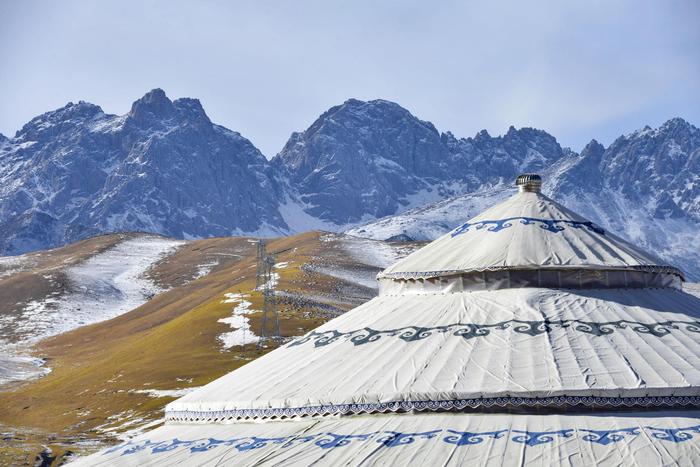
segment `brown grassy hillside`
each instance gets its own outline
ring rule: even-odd
[[[65,450],[82,453],[97,449],[129,430],[161,419],[163,406],[175,397],[152,397],[147,390],[169,390],[201,386],[269,351],[274,344],[260,350],[253,344],[223,350],[217,336],[231,328],[218,320],[231,315],[232,303],[223,303],[225,293],[247,293],[253,309],[262,309],[262,296],[255,290],[256,244],[245,238],[220,238],[190,242],[148,271],[155,282],[172,289],[155,297],[142,306],[114,319],[79,328],[43,341],[34,347],[33,353],[46,359],[53,371],[46,376],[0,392],[0,426],[5,438],[0,463],[33,463],[38,453],[48,447],[59,462]],[[338,237],[313,232],[268,242],[268,251],[291,249],[278,256],[277,261],[288,263],[277,271],[280,277],[277,289],[283,337],[302,334],[371,297],[374,291],[352,281],[330,276],[329,271],[342,270],[371,277],[379,269],[352,256]],[[119,240],[106,236],[72,248],[78,251],[92,251]],[[209,274],[195,280],[198,266],[209,261],[219,263]],[[252,331],[260,329],[260,312],[249,315]]]

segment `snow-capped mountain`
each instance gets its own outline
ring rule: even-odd
[[[127,115],[106,115],[98,106],[81,101],[32,119],[12,138],[0,137],[0,254],[13,254],[56,246],[104,232],[145,231],[180,238],[238,235],[278,235],[313,229],[344,231],[374,238],[431,239],[508,194],[515,176],[521,172],[541,172],[545,177],[545,191],[610,230],[652,249],[668,260],[700,274],[700,258],[695,250],[700,224],[700,130],[681,119],[673,119],[656,129],[646,128],[621,137],[607,148],[593,141],[579,154],[560,146],[553,136],[535,128],[509,129],[505,135],[493,137],[483,130],[472,138],[457,138],[448,132],[442,134],[430,123],[419,119],[397,104],[379,99],[367,102],[352,99],[323,113],[306,131],[294,133],[282,150],[269,162],[249,141],[237,133],[211,122],[197,99],[170,99],[158,88],[136,101]]]
[[[552,136],[543,131],[527,128],[519,130],[511,127],[505,136],[493,138],[484,130],[474,138],[457,139],[450,133],[440,134],[432,124],[419,119],[397,104],[382,100],[366,102],[352,99],[325,112],[305,132],[293,134],[283,149],[272,161],[276,170],[285,177],[290,193],[303,203],[307,214],[339,225],[355,223],[364,219],[381,217],[432,201],[513,178],[520,172],[540,170],[560,158],[566,153]]]
[[[84,102],[70,103],[64,107],[37,117],[28,123],[11,139],[0,142],[0,253],[13,254],[60,245],[96,234],[119,231],[145,231],[181,238],[230,235],[236,232],[282,233],[288,229],[277,209],[277,188],[268,162],[255,146],[239,134],[211,122],[196,99],[169,100],[161,89],[155,89],[135,102],[128,114],[121,116],[107,115],[98,106]]]
[[[700,250],[697,245],[700,241],[700,129],[676,117],[656,129],[646,128],[618,138],[606,149],[593,140],[566,170],[552,180],[549,192],[566,205],[611,231],[647,248],[668,261],[683,268],[692,279],[700,279]]]
[[[657,129],[646,128],[619,138],[606,149],[595,140],[591,141],[580,154],[570,152],[540,172],[544,179],[543,192],[610,231],[642,245],[672,264],[678,265],[694,280],[700,279],[700,251],[697,247],[700,234],[700,130],[679,118],[670,120]],[[448,198],[395,216],[391,216],[348,230],[349,234],[378,239],[403,239],[430,240],[440,236],[490,205],[503,199],[516,191],[511,180],[502,184]]]

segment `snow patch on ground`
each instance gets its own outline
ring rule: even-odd
[[[146,431],[158,425],[163,423],[163,419],[151,420],[147,420],[139,416],[132,410],[128,410],[111,416],[107,418],[108,422],[106,424],[96,427],[95,430],[106,435],[113,436],[122,441],[126,441],[142,434]]]
[[[405,248],[399,244],[394,244],[370,239],[345,236],[340,240],[343,247],[354,259],[363,264],[383,269],[393,264],[406,255]]]
[[[429,189],[422,189],[415,193],[407,195],[404,199],[405,205],[401,210],[407,210],[422,206],[427,204],[434,203],[438,201],[444,197],[440,195],[438,188],[431,188]]]
[[[199,388],[200,387],[188,387],[190,388],[171,389],[167,390],[165,389],[161,390],[155,389],[133,390],[129,392],[140,394],[145,394],[149,396],[154,398],[169,397],[181,397]]]
[[[252,330],[250,326],[249,320],[245,315],[251,314],[259,311],[250,309],[252,303],[246,300],[250,295],[239,293],[227,293],[221,303],[238,303],[233,309],[230,317],[220,319],[217,321],[226,324],[235,330],[221,334],[217,337],[222,343],[223,348],[227,350],[234,346],[241,346],[259,342],[259,337]]]
[[[21,355],[21,348],[45,338],[83,326],[113,318],[140,306],[153,296],[163,291],[145,276],[146,271],[155,263],[178,248],[183,242],[152,236],[144,236],[130,239],[92,257],[80,264],[66,268],[65,271],[71,290],[62,296],[52,296],[28,302],[18,315],[0,314],[0,335],[13,336],[12,341],[0,340],[0,383],[25,379],[43,375],[48,369],[38,367],[39,360]]]
[[[376,275],[380,270],[384,269],[417,249],[417,244],[386,243],[387,242],[338,234],[329,234],[322,235],[320,239],[323,242],[334,242],[353,259],[354,264],[346,264],[342,262],[330,261],[319,262],[310,266],[314,271],[329,276],[370,289],[378,289]]]
[[[274,272],[271,272],[270,276],[270,280],[268,282],[257,287],[255,290],[260,291],[264,290],[266,288],[273,289],[276,287],[279,280],[279,274]]]
[[[7,354],[0,354],[0,386],[14,381],[18,381],[32,379],[40,377],[50,373],[51,369],[43,366],[45,362],[43,359],[20,355],[14,355],[9,352],[7,348],[3,348],[3,353],[8,352]]]
[[[12,275],[25,269],[29,266],[29,261],[25,254],[24,255],[16,256],[0,257],[0,278],[6,277]]]
[[[210,262],[201,264],[197,266],[197,270],[194,275],[192,281],[208,275],[219,263],[218,259]]]
[[[333,223],[324,221],[309,214],[304,210],[311,207],[305,204],[291,199],[287,197],[284,203],[279,206],[279,211],[285,223],[288,225],[290,232],[302,232],[312,230],[316,230],[333,231],[338,230],[339,226]]]
[[[313,270],[319,273],[347,282],[371,289],[378,290],[378,283],[376,279],[376,273],[363,270],[359,270],[347,268],[330,267],[320,266],[314,266]]]
[[[72,291],[65,295],[57,298],[53,297],[31,302],[26,305],[15,325],[15,331],[23,334],[26,342],[32,342],[86,325],[110,319],[125,313],[142,305],[152,297],[164,291],[145,276],[146,271],[155,263],[185,242],[148,236],[126,240],[78,265],[67,268],[66,272]]]
[[[697,297],[700,298],[700,283],[693,283],[687,282],[682,285],[684,291]]]

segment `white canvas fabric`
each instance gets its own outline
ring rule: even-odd
[[[606,231],[538,192],[520,192],[475,217],[456,229],[387,268],[379,277],[410,277],[449,272],[493,270],[505,268],[522,269],[563,268],[597,268],[601,269],[638,268],[665,266],[664,262]]]
[[[166,406],[166,425],[131,441],[78,461],[78,465],[506,465],[568,466],[599,465],[700,465],[700,298],[681,291],[681,272],[574,214],[539,193],[521,192],[380,273],[380,296]]]
[[[700,396],[700,298],[672,289],[566,291],[549,289],[525,288],[482,292],[379,297],[168,405],[165,416],[180,420],[288,417],[333,413],[383,412],[397,410],[433,410],[420,401],[443,401],[443,407],[472,408],[483,406],[528,406],[528,399],[545,398],[529,405],[541,406],[627,404],[616,399],[652,398],[647,405],[664,405],[654,397]],[[600,399],[580,402],[575,397],[591,396]]]
[[[378,465],[419,465],[510,466],[514,465],[557,466],[625,465],[634,466],[696,465],[700,455],[700,411],[657,413],[605,413],[594,415],[431,414],[427,415],[383,415],[313,418],[295,422],[244,423],[195,425],[169,424],[128,442],[78,461],[71,465],[115,466],[191,465],[204,466],[241,466]]]

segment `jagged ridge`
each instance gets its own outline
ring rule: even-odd
[[[594,140],[579,154],[561,146],[551,134],[533,128],[511,129],[496,138],[483,131],[472,138],[457,138],[449,132],[441,133],[430,123],[419,119],[397,104],[382,100],[365,102],[351,99],[326,111],[304,132],[294,133],[279,154],[269,161],[243,136],[211,122],[198,100],[185,98],[172,101],[158,88],[135,102],[127,115],[107,115],[97,106],[82,101],[33,118],[12,138],[0,138],[0,253],[11,254],[56,246],[100,233],[141,230],[181,238],[239,234],[274,235],[321,227],[336,231],[379,218],[386,218],[351,232],[375,237],[432,238],[469,216],[471,211],[498,199],[520,171],[547,172],[546,190],[595,221],[671,259],[679,259],[686,268],[697,269],[698,258],[677,247],[696,243],[700,213],[700,131],[682,119],[673,119],[656,129],[646,128],[621,137],[606,149]]]
[[[286,226],[277,209],[277,187],[268,162],[255,146],[239,134],[211,122],[197,99],[169,100],[162,90],[155,89],[134,103],[129,113],[123,116],[107,115],[96,105],[79,102],[39,116],[28,123],[0,149],[0,234],[0,252],[11,254],[60,245],[100,233],[123,231],[145,231],[183,238],[231,235],[236,232],[253,232],[267,234],[286,231]]]

